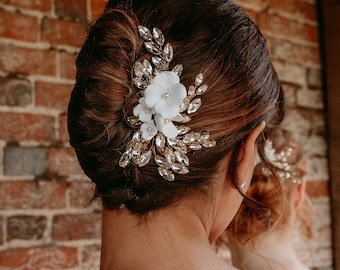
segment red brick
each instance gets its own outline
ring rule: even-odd
[[[329,196],[329,182],[320,180],[321,181],[307,181],[306,187],[306,191],[308,195],[312,198],[327,197]]]
[[[55,1],[55,9],[56,13],[59,17],[66,18],[70,19],[74,21],[86,21],[86,15],[87,9],[86,4],[87,0],[57,0],[59,1]]]
[[[56,75],[56,52],[53,50],[45,50],[23,48],[17,47],[13,45],[6,45],[0,43],[0,70],[7,72],[18,73],[31,74],[52,75]]]
[[[262,10],[268,7],[270,0],[236,0],[235,3],[244,8],[245,6],[249,6],[253,7],[253,9],[257,11]]]
[[[65,176],[75,174],[82,174],[82,171],[79,165],[77,158],[73,149],[71,148],[50,148],[48,152],[48,167],[49,171],[53,174],[63,175]]]
[[[36,141],[50,141],[55,139],[54,132],[54,121],[53,117],[40,115],[35,115],[24,113],[0,112],[0,139],[7,141],[19,141],[23,140]]]
[[[88,205],[91,200],[94,190],[94,184],[89,180],[86,180],[82,181],[75,181],[71,183],[70,182],[69,191],[69,198],[70,206],[76,208],[82,208]]]
[[[277,35],[285,36],[289,38],[293,38],[301,40],[309,41],[318,43],[319,39],[318,38],[318,28],[316,25],[312,25],[301,23],[281,17],[277,15],[270,14],[264,13],[260,13],[258,19],[258,24],[261,31],[266,31],[271,33]]]
[[[4,11],[0,11],[0,25],[5,26],[0,28],[0,36],[7,38],[22,40],[32,42],[36,41],[38,36],[38,22],[37,18],[16,13],[8,12]]]
[[[10,210],[13,209],[58,209],[66,207],[66,197],[67,183],[63,181],[55,181],[14,181],[0,182],[0,209]]]
[[[60,70],[60,75],[62,78],[71,79],[75,79],[76,69],[75,61],[76,57],[76,55],[74,54],[70,54],[62,51],[61,53],[60,51],[60,62],[59,66]]]
[[[65,269],[72,268],[78,266],[77,248],[67,247],[62,247],[52,246],[50,247],[24,248],[14,249],[0,252],[0,268],[11,269],[20,269],[24,270],[35,269]]]
[[[17,7],[29,9],[43,11],[50,11],[51,9],[51,1],[49,0],[36,0],[32,1],[14,0],[1,0],[1,3],[7,5],[11,5],[17,8],[19,8]]]
[[[4,242],[4,238],[3,225],[3,219],[4,218],[0,217],[0,244],[1,246]]]
[[[60,20],[45,18],[42,23],[42,40],[48,42],[52,44],[61,45],[68,45],[78,47],[82,44],[85,39],[85,32],[83,27],[81,24],[69,21]]]
[[[298,19],[302,19],[301,18],[313,21],[317,21],[317,9],[315,3],[307,2],[308,1],[294,0],[286,0],[284,1],[271,1],[270,8],[271,9],[281,13],[286,13],[294,16]]]
[[[83,249],[81,267],[81,269],[100,269],[100,260],[101,246],[99,245],[92,245],[90,246],[85,246]]]
[[[69,136],[67,126],[67,115],[65,114],[63,114],[59,116],[59,137],[62,142],[69,142]]]
[[[91,0],[91,15],[92,19],[96,19],[97,18],[102,14],[105,8],[106,4],[109,1],[105,0]]]
[[[101,215],[98,211],[98,213],[80,214],[70,214],[58,215],[53,218],[52,231],[52,236],[54,240],[59,241],[68,241],[86,239],[99,239],[101,234]]]
[[[67,107],[70,97],[70,95],[73,85],[67,84],[55,83],[41,82],[37,82],[35,87],[36,99],[36,105],[39,106],[57,109],[62,109],[60,110],[66,111]]]

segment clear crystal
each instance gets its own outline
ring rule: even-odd
[[[146,88],[146,84],[144,80],[142,78],[136,77],[132,79],[135,86],[141,89],[145,89]]]
[[[175,151],[174,154],[176,158],[177,161],[182,164],[186,166],[189,166],[189,158],[184,154],[177,151]]]
[[[141,78],[144,74],[144,67],[142,63],[137,61],[134,65],[134,73],[136,76]]]
[[[152,151],[150,150],[146,152],[145,152],[142,154],[140,156],[138,166],[139,164],[139,167],[145,166],[148,162],[149,163],[150,160],[152,155]]]
[[[155,55],[159,55],[161,54],[161,50],[160,50],[159,46],[152,42],[144,42],[144,44],[147,50],[151,53]]]
[[[123,168],[125,168],[130,162],[131,156],[130,151],[125,151],[120,158],[119,162],[119,166]]]
[[[198,150],[202,149],[202,145],[198,143],[192,143],[194,144],[190,144],[189,147],[191,150]]]
[[[132,138],[132,142],[135,142],[133,143],[140,141],[142,137],[142,133],[139,129],[137,132],[136,131]]]
[[[155,142],[158,152],[163,153],[165,149],[165,137],[162,132],[161,134],[160,131],[156,136]]]
[[[198,86],[202,84],[203,80],[203,74],[201,73],[197,75],[195,79],[195,86]]]
[[[182,117],[181,121],[176,121],[182,123],[186,123],[191,121],[191,117],[187,115],[183,114],[182,113]]]
[[[151,63],[146,59],[144,59],[143,64],[144,69],[143,69],[145,76],[150,77],[152,75],[153,71],[153,69]]]
[[[164,58],[167,62],[170,62],[173,58],[173,50],[172,46],[168,43],[164,46],[163,52]]]
[[[210,141],[205,141],[203,144],[204,147],[208,148],[216,146],[216,141],[212,140]]]
[[[152,58],[152,62],[156,67],[156,68],[164,70],[167,69],[167,64],[162,58],[155,56],[153,57]]]
[[[188,133],[190,134],[186,134],[183,139],[182,138],[183,143],[188,145],[196,141],[196,139],[193,133]]]
[[[171,168],[175,173],[182,174],[187,174],[189,171],[187,167],[186,166],[179,163],[176,163],[172,164]]]
[[[177,128],[178,132],[178,136],[180,136],[185,134],[191,130],[190,127],[184,126],[180,126],[178,127]]]
[[[190,86],[188,90],[188,96],[191,97],[195,94],[195,90],[196,91],[194,86]]]
[[[150,31],[147,27],[143,26],[139,25],[141,26],[138,26],[138,31],[141,37],[145,40],[152,40],[152,35]]]
[[[185,154],[187,152],[187,148],[185,144],[180,140],[176,138],[167,138],[168,145],[172,147],[175,150],[181,152]]]
[[[141,124],[141,120],[140,122],[139,117],[131,116],[127,117],[127,119],[128,123],[132,125],[132,126],[139,125]]]
[[[201,95],[205,93],[207,91],[208,87],[206,84],[201,85],[197,90],[196,93],[197,95]]]
[[[161,46],[163,46],[165,39],[163,34],[160,29],[156,28],[153,28],[153,37],[157,44]]]
[[[178,111],[183,112],[186,110],[187,110],[188,106],[190,102],[190,98],[188,97],[186,97],[182,102],[180,106],[180,110]]]
[[[161,176],[166,180],[169,181],[174,181],[175,179],[175,177],[173,173],[169,170],[165,169],[161,167],[158,167],[158,171]]]
[[[177,65],[171,70],[179,76],[181,76],[181,75],[183,71],[183,66],[180,64]]]
[[[195,98],[188,106],[187,113],[188,111],[188,114],[194,113],[200,108],[201,104],[201,98]]]
[[[155,159],[154,157],[155,162],[158,166],[163,168],[168,169],[170,168],[170,166],[166,159],[160,156],[156,155]]]
[[[200,135],[200,136],[198,140],[198,142],[202,143],[209,139],[210,137],[210,135],[208,131],[203,131]]]
[[[172,165],[170,164],[174,163],[176,158],[174,153],[170,148],[166,147],[165,146],[164,156],[169,164]]]

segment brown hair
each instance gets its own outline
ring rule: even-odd
[[[248,196],[254,199],[259,203],[256,209],[252,206],[250,207],[247,202],[243,202],[232,222],[228,227],[228,236],[230,236],[237,242],[244,244],[249,241],[252,247],[256,246],[257,240],[264,236],[260,233],[266,233],[280,228],[288,223],[292,214],[291,204],[293,191],[301,184],[306,173],[306,157],[302,148],[293,138],[291,133],[282,129],[277,129],[271,135],[270,139],[276,152],[289,151],[290,155],[287,159],[287,163],[290,167],[290,171],[287,177],[281,179],[281,185],[284,193],[284,197],[281,196],[281,189],[273,184],[273,174],[268,174],[268,171],[261,162],[256,166],[250,186],[247,192]],[[301,208],[297,210],[296,216],[302,238],[308,239],[312,237],[312,206],[306,193],[305,197]],[[281,168],[271,167],[278,172],[281,172]]]
[[[257,28],[241,9],[230,1],[190,1],[186,0],[166,1],[148,0],[144,1],[127,1],[132,4],[117,5],[114,1],[109,1],[105,12],[92,26],[76,61],[77,69],[76,82],[71,97],[68,110],[68,126],[71,144],[75,150],[82,168],[96,186],[95,198],[100,197],[106,209],[117,209],[123,204],[133,213],[140,214],[171,205],[181,199],[206,189],[211,182],[220,160],[228,154],[233,154],[229,167],[230,173],[235,185],[235,171],[238,154],[243,141],[250,132],[263,121],[267,122],[266,133],[280,124],[284,114],[283,93],[276,74],[270,60],[265,40]],[[161,178],[153,161],[141,168],[131,165],[124,168],[119,167],[118,161],[134,131],[125,120],[126,116],[132,115],[132,109],[138,102],[138,90],[132,85],[131,75],[133,63],[152,56],[142,47],[142,40],[137,33],[138,24],[161,29],[166,39],[174,48],[173,65],[180,63],[185,67],[180,81],[187,87],[192,84],[197,74],[202,73],[209,88],[207,92],[202,98],[202,105],[198,112],[193,115],[189,126],[198,133],[206,129],[217,142],[216,147],[188,153],[190,161],[189,174],[176,176],[176,181],[170,182]],[[264,137],[260,137],[259,142],[261,152]]]

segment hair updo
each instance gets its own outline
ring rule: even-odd
[[[212,177],[216,171],[218,162],[228,154],[233,154],[229,167],[231,177],[235,183],[235,171],[238,154],[244,140],[251,130],[258,126],[264,120],[267,124],[265,133],[278,126],[283,119],[284,111],[283,93],[276,74],[270,60],[265,41],[258,29],[242,10],[230,1],[195,1],[183,0],[173,1],[145,0],[119,5],[111,0],[101,17],[94,22],[82,47],[76,62],[77,69],[76,80],[68,108],[68,126],[71,145],[75,150],[81,166],[86,174],[96,184],[94,198],[100,197],[106,209],[117,209],[123,204],[133,213],[142,214],[171,205],[185,197],[204,191],[213,181]],[[189,174],[176,176],[176,180],[171,182],[165,180],[158,174],[157,165],[151,160],[145,167],[137,167],[131,164],[121,169],[118,162],[135,130],[125,121],[126,117],[132,115],[132,108],[138,104],[138,89],[132,84],[132,70],[134,62],[152,58],[143,46],[143,40],[139,37],[137,29],[139,23],[149,28],[157,27],[162,31],[166,39],[174,48],[174,57],[171,65],[182,64],[184,69],[180,82],[187,87],[193,83],[197,74],[203,73],[208,90],[202,98],[202,106],[193,116],[188,126],[199,132],[207,130],[218,146],[187,153],[190,160]],[[260,137],[258,144],[262,148],[264,137]]]

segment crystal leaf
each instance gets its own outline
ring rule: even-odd
[[[182,164],[186,166],[189,166],[189,158],[184,154],[177,151],[175,151],[174,154],[176,158],[177,161]]]
[[[201,98],[195,98],[188,106],[187,113],[189,114],[194,113],[200,108],[201,104]]]
[[[164,58],[167,62],[170,62],[173,58],[173,50],[172,46],[168,43],[164,46],[163,52]]]
[[[160,49],[155,43],[151,42],[144,42],[144,44],[147,50],[151,53],[155,55],[159,55],[161,54],[161,50]]]
[[[182,118],[181,121],[179,121],[177,122],[186,123],[191,121],[191,117],[187,115],[182,114]]]
[[[183,66],[180,64],[177,65],[171,70],[179,76],[181,76],[181,75],[183,71]]]
[[[147,27],[143,26],[138,26],[138,31],[141,37],[145,40],[152,40],[152,35],[150,31]]]
[[[158,133],[156,136],[155,142],[158,152],[163,153],[165,149],[165,135],[164,137],[163,133]]]
[[[156,28],[153,28],[153,37],[157,44],[161,46],[165,45],[164,44],[165,39],[163,34],[160,29]]]
[[[196,141],[196,140],[193,133],[188,133],[190,134],[186,134],[183,139],[182,138],[183,143],[188,145]]]
[[[144,153],[140,155],[140,159],[138,164],[140,168],[141,167],[144,166],[148,163],[149,163],[150,160],[152,155],[152,151],[150,150],[146,152],[144,152]]]
[[[140,141],[142,137],[142,133],[139,129],[137,132],[136,131],[132,138],[132,142],[135,142],[133,143]]]
[[[212,140],[210,141],[208,141],[204,142],[203,146],[207,148],[213,147],[216,146],[216,141]]]
[[[120,158],[119,162],[119,166],[123,168],[125,168],[130,162],[131,156],[130,151],[125,151]]]
[[[146,84],[144,80],[142,78],[136,77],[132,79],[135,86],[141,89],[145,89],[146,88]]]
[[[148,77],[150,77],[152,75],[153,71],[153,69],[151,63],[146,59],[145,58],[143,62],[144,70],[143,68],[144,74]]]
[[[201,85],[197,90],[196,93],[197,95],[201,95],[205,93],[207,91],[208,87],[206,84]]]
[[[170,165],[175,162],[176,157],[174,153],[170,148],[166,147],[165,146],[164,157],[165,157],[167,161]]]
[[[196,87],[202,84],[203,80],[203,74],[201,73],[197,75],[195,79],[195,85]]]
[[[192,143],[194,144],[190,144],[189,147],[191,150],[198,150],[202,149],[202,145],[198,143]]]
[[[188,96],[191,97],[195,94],[195,87],[194,86],[190,86],[188,90]]]
[[[158,155],[156,155],[155,159],[154,157],[155,162],[158,166],[163,168],[168,169],[170,168],[170,166],[166,159]]]
[[[152,62],[156,67],[156,68],[164,70],[167,69],[167,64],[162,58],[155,56],[156,57],[152,57]]]
[[[134,65],[134,73],[137,77],[141,78],[144,74],[144,67],[142,63],[137,61]]]
[[[161,167],[158,167],[158,171],[161,176],[166,180],[169,181],[174,181],[175,179],[175,177],[173,173],[169,170],[165,169]]]
[[[200,141],[200,143],[204,142],[210,138],[210,135],[208,131],[203,131],[200,136],[198,140],[199,143]]]
[[[186,110],[187,110],[188,106],[190,102],[190,98],[188,97],[186,97],[182,102],[180,106],[180,110],[178,111],[183,112]]]
[[[172,147],[175,150],[181,152],[185,154],[187,152],[187,148],[185,144],[180,140],[176,138],[167,138],[168,145]]]
[[[185,134],[190,131],[191,128],[186,126],[180,126],[178,127],[177,128],[178,132],[178,136],[180,136]]]
[[[189,171],[187,167],[186,166],[179,163],[176,163],[172,164],[171,168],[175,173],[182,174],[187,174]]]

